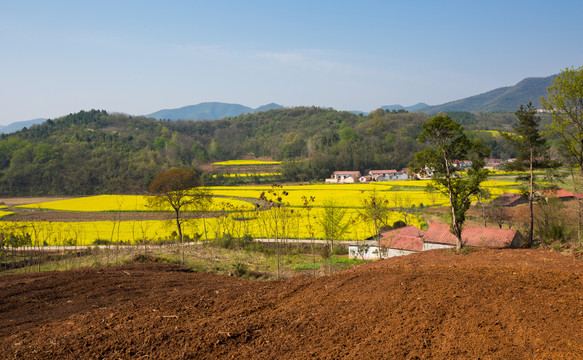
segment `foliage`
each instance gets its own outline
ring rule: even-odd
[[[346,233],[350,225],[350,219],[347,218],[347,210],[340,208],[334,200],[327,200],[324,205],[323,211],[318,219],[318,222],[325,236],[326,241],[329,242],[330,250],[334,251],[334,241],[342,239]]]
[[[552,170],[557,169],[561,164],[557,161],[551,160],[549,149],[546,138],[543,137],[539,130],[539,124],[540,120],[536,115],[536,111],[530,102],[526,107],[521,105],[519,110],[515,114],[519,123],[514,129],[516,135],[505,133],[500,133],[504,138],[513,145],[516,151],[517,155],[516,161],[506,164],[504,169],[512,171],[522,171],[529,170],[528,174],[518,176],[516,181],[523,181],[529,183],[529,189],[527,195],[529,199],[529,212],[530,216],[529,233],[527,242],[529,246],[533,243],[534,229],[534,213],[533,209],[534,197],[534,192],[536,184],[536,174],[533,169],[548,169],[552,174]]]
[[[375,236],[378,236],[380,232],[379,230],[382,225],[387,225],[386,220],[388,214],[390,210],[389,207],[389,201],[383,196],[379,194],[373,190],[369,195],[362,200],[362,208],[361,215],[365,220],[373,222],[375,231]]]
[[[161,209],[168,205],[175,211],[175,222],[177,227],[179,238],[183,239],[181,212],[191,210],[205,209],[209,206],[211,199],[208,190],[200,187],[201,184],[196,171],[187,169],[171,169],[157,175],[150,184],[149,191],[154,196],[148,197],[149,206],[156,209]]]
[[[164,121],[121,114],[110,114],[101,110],[81,111],[11,134],[0,135],[0,193],[7,195],[71,195],[144,193],[155,175],[171,168],[195,168],[208,162],[241,158],[245,156],[268,157],[281,161],[281,179],[298,181],[321,180],[328,177],[332,171],[341,169],[366,171],[375,168],[402,168],[413,159],[413,154],[422,148],[415,140],[422,131],[421,125],[430,116],[420,113],[373,112],[366,116],[358,116],[351,113],[313,107],[300,107],[288,109],[273,110],[212,121]],[[512,119],[496,114],[477,114],[474,126],[482,128],[491,124],[492,129],[506,130]],[[264,177],[256,176],[230,178],[214,177],[198,172],[205,185],[231,181],[261,182]],[[483,139],[492,148],[495,156],[510,156],[507,150],[499,146],[502,142],[489,136]]]
[[[553,81],[552,86],[548,88],[548,95],[546,99],[542,98],[541,103],[546,110],[551,113],[552,118],[552,122],[548,127],[550,134],[560,134],[562,152],[568,156],[574,158],[583,172],[583,66],[577,69],[571,68],[564,69]]]
[[[484,159],[490,152],[478,141],[472,141],[464,134],[462,126],[452,120],[446,114],[440,114],[423,124],[424,131],[419,137],[419,142],[432,146],[415,154],[415,160],[410,166],[416,170],[427,169],[433,173],[432,180],[442,193],[449,198],[451,213],[451,225],[450,229],[457,239],[456,250],[460,250],[462,246],[461,235],[466,213],[471,205],[472,197],[479,191],[481,183],[486,179],[488,172],[482,168],[485,164]],[[473,163],[464,176],[458,175],[453,165],[454,160],[465,160],[470,159]]]

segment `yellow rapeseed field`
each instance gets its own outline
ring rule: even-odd
[[[346,210],[345,220],[350,224],[344,240],[362,240],[374,235],[374,224],[370,221],[365,221],[361,215],[364,200],[373,194],[388,201],[388,205],[396,210],[421,206],[442,206],[447,204],[447,198],[438,192],[429,195],[425,188],[429,181],[393,181],[379,183],[357,184],[322,184],[285,186],[276,189],[281,195],[281,201],[289,206],[285,208],[288,213],[284,234],[275,234],[268,222],[273,210],[256,211],[255,204],[260,195],[272,191],[272,186],[222,186],[209,188],[213,195],[212,211],[229,211],[226,215],[185,221],[184,234],[190,238],[214,238],[227,233],[236,236],[250,235],[254,237],[270,238],[275,236],[289,238],[325,238],[318,220],[324,212],[324,206],[331,201],[338,207]],[[145,239],[149,241],[167,240],[176,232],[174,221],[129,221],[63,222],[0,222],[0,232],[29,232],[35,243],[57,245],[67,244],[88,245],[99,239],[115,242],[137,243]],[[20,206],[26,208],[71,211],[109,212],[122,211],[133,212],[152,211],[145,196],[125,195],[101,195]],[[420,227],[427,225],[421,217],[409,214],[406,211],[392,211],[385,223],[391,224],[399,220]],[[504,192],[518,192],[514,188],[518,183],[506,181],[487,181],[483,185],[491,190],[494,197]],[[305,208],[303,197],[314,197],[309,219]]]
[[[101,195],[63,200],[46,202],[17,206],[19,208],[25,208],[64,211],[99,212],[109,212],[122,211],[126,212],[149,211],[156,211],[160,209],[153,209],[148,206],[147,196],[135,195]],[[211,206],[207,211],[222,211],[232,206],[251,210],[254,209],[254,205],[247,201],[233,198],[213,197],[213,201]],[[166,207],[161,211],[172,211],[171,207]]]
[[[277,165],[281,164],[281,161],[272,161],[250,160],[229,160],[227,161],[215,162],[211,164],[217,166],[234,166],[255,165]]]
[[[275,176],[280,176],[283,174],[279,173],[236,173],[232,174],[227,174],[213,175],[213,178],[222,177],[236,178],[237,177],[252,177],[256,176],[260,177]]]

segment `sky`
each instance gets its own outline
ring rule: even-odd
[[[199,1],[95,0],[53,1],[0,0],[0,125],[38,118],[54,118],[83,110],[97,109],[138,115],[210,101],[242,104],[254,108],[272,102],[286,107],[301,106],[331,107],[340,110],[370,111],[385,105],[399,104],[409,106],[420,102],[435,105],[479,94],[499,87],[513,85],[527,77],[547,77],[569,67],[583,66],[583,1],[577,0],[462,0],[457,1],[437,0],[309,0],[215,0]]]

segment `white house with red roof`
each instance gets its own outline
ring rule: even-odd
[[[369,173],[373,181],[382,181],[403,180],[408,180],[409,178],[408,173],[404,170],[399,171],[392,169],[388,170],[370,170]]]
[[[374,259],[383,258],[388,258],[398,256],[407,255],[423,251],[423,243],[422,238],[426,232],[414,226],[407,226],[400,228],[394,229],[381,233],[382,238],[378,241],[370,242],[365,242],[349,246],[349,257],[354,258]],[[359,253],[359,247],[363,245],[368,245],[366,253]]]
[[[412,254],[430,250],[448,248],[455,248],[457,238],[451,233],[449,224],[433,223],[428,230],[424,231],[413,226],[408,226],[383,232],[379,241],[367,241],[349,246],[349,258],[379,259]],[[464,227],[462,233],[462,239],[464,246],[475,247],[500,248],[513,248],[518,247],[523,243],[523,238],[520,232],[516,230],[507,229],[476,227]]]
[[[462,241],[464,246],[477,247],[500,248],[519,247],[523,240],[521,233],[517,230],[493,228],[475,227],[464,227],[462,231]],[[454,248],[458,239],[451,233],[449,224],[437,223],[432,223],[423,238],[423,251],[444,248]]]
[[[360,171],[334,171],[331,177],[332,178],[326,179],[326,183],[353,183],[357,182],[361,175]]]

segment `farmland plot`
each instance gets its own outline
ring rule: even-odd
[[[80,221],[76,222],[46,221],[8,221],[11,217],[5,216],[0,224],[2,233],[29,234],[34,245],[62,245],[67,244],[90,245],[99,240],[113,242],[136,243],[144,241],[154,242],[175,238],[175,228],[169,213],[166,220],[153,220],[144,215],[169,212],[171,208],[161,210],[149,208],[146,196],[126,195],[101,195],[15,206],[12,211],[60,211],[65,218],[68,212],[112,213],[113,221]],[[374,225],[362,217],[363,200],[374,194],[388,202],[388,206],[395,210],[388,214],[384,222],[391,225],[398,220],[421,228],[426,225],[422,217],[415,210],[428,205],[442,206],[447,204],[447,198],[439,193],[429,194],[425,190],[428,181],[395,181],[386,183],[352,184],[325,184],[286,186],[281,189],[287,194],[281,198],[281,202],[293,210],[285,221],[285,231],[277,236],[289,238],[326,238],[319,223],[325,205],[333,199],[336,206],[346,210],[345,221],[350,224],[343,240],[360,240],[368,238],[374,234]],[[256,205],[262,193],[268,192],[273,188],[266,186],[241,186],[237,187],[212,187],[213,204],[206,214],[200,213],[197,218],[185,219],[184,232],[188,239],[223,237],[226,233],[236,237],[247,235],[265,238],[273,237],[266,222],[271,210],[257,210]],[[490,181],[485,184],[495,196],[503,192],[515,192],[516,182]],[[308,220],[308,214],[304,206],[304,197],[314,197],[313,207]],[[5,208],[5,215],[10,215]],[[311,233],[308,224],[312,227]]]

